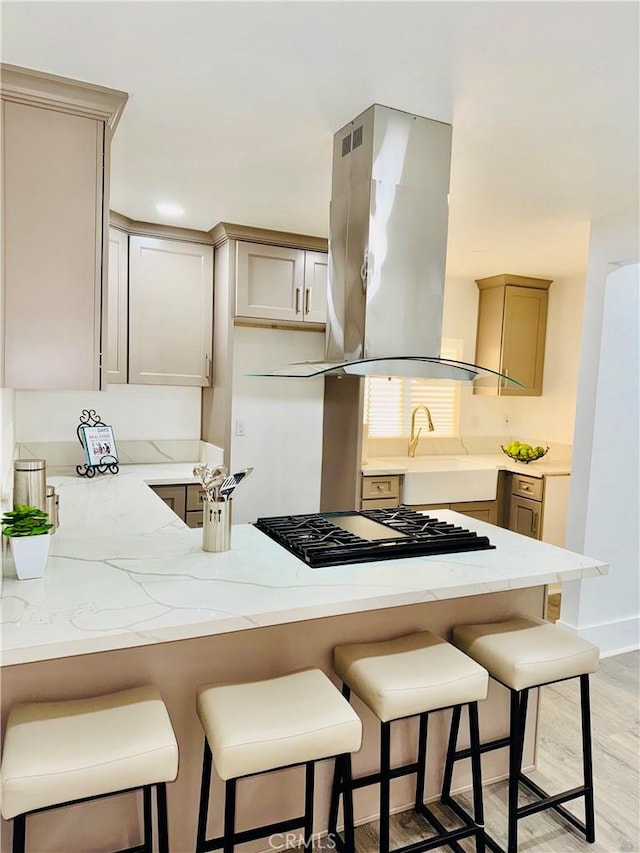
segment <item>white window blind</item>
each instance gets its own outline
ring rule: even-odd
[[[420,411],[416,417],[416,429],[422,426],[422,435],[443,436],[456,436],[458,432],[460,399],[460,382],[436,381],[398,377],[370,377],[366,379],[365,394],[365,421],[368,425],[368,436],[374,438],[409,437],[411,414],[415,407],[422,404],[430,409],[435,432],[428,433],[426,413]],[[441,354],[443,358],[460,359],[462,351],[462,340],[442,340]]]

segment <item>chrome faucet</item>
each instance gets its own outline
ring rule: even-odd
[[[417,413],[422,409],[426,413],[427,419],[427,427],[430,432],[434,431],[434,427],[430,411],[427,406],[421,404],[421,405],[416,406],[412,412],[411,419],[410,438],[409,438],[407,454],[411,458],[415,457],[416,450],[422,428],[423,427],[418,427],[418,432],[414,436],[415,430],[415,421]]]

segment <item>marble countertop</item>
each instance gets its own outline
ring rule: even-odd
[[[512,460],[503,453],[492,454],[484,453],[483,454],[433,455],[419,455],[414,458],[400,457],[372,457],[367,460],[367,464],[362,466],[362,474],[366,476],[380,476],[406,473],[410,471],[421,470],[421,465],[426,470],[433,470],[434,465],[438,466],[438,470],[453,470],[461,461],[474,467],[491,468],[539,478],[546,476],[561,476],[570,475],[571,471],[570,461],[550,461],[547,457],[528,463],[522,463]]]
[[[489,536],[495,550],[367,563],[312,570],[251,525],[234,525],[229,552],[214,554],[201,551],[202,530],[190,529],[147,487],[147,482],[190,482],[193,464],[124,465],[119,473],[87,480],[71,475],[48,478],[60,496],[60,528],[52,538],[49,561],[42,579],[19,581],[14,577],[11,558],[5,559],[2,595],[2,666],[237,631],[316,618],[527,587],[606,574],[606,564],[445,510],[438,516]]]

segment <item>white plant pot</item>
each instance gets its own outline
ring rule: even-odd
[[[11,537],[11,544],[14,562],[18,579],[30,579],[42,577],[46,566],[49,550],[50,537],[48,533],[34,536]]]

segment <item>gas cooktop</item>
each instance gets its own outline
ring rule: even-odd
[[[489,549],[494,548],[487,537],[466,529],[402,507],[369,510],[260,518],[254,523],[257,528],[313,568],[353,563]]]

